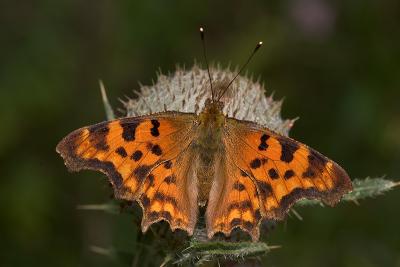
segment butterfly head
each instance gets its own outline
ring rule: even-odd
[[[221,101],[211,100],[213,99],[209,98],[205,101],[205,105],[204,108],[202,112],[208,113],[211,114],[221,114],[224,112],[222,112],[224,105],[225,104]]]

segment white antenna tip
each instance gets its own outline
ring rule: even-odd
[[[261,41],[257,44],[262,45],[264,43]]]
[[[203,27],[200,27],[200,31],[203,32],[204,32],[204,31]]]

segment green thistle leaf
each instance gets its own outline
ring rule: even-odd
[[[356,202],[363,199],[370,197],[375,197],[381,195],[399,185],[400,185],[400,182],[395,182],[391,180],[384,179],[383,177],[377,178],[372,178],[368,177],[365,179],[357,179],[353,180],[353,191],[343,196],[342,201],[349,201]],[[305,199],[296,203],[297,206],[314,205],[318,204],[323,205],[320,201],[316,200],[309,200]]]

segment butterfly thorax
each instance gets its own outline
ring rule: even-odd
[[[222,142],[222,131],[225,120],[225,117],[222,111],[223,103],[218,101],[214,102],[208,99],[203,110],[199,115],[198,120],[199,126],[196,139],[194,145],[198,159],[197,178],[199,186],[199,204],[203,207],[206,203],[209,195],[215,171],[216,155],[223,149]]]
[[[209,99],[205,102],[205,107],[199,115],[199,135],[198,140],[202,146],[209,148],[215,148],[220,142],[221,130],[225,120],[225,117],[222,111],[223,106],[223,102],[213,102]]]

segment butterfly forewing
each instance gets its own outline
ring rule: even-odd
[[[197,212],[197,198],[196,190],[187,179],[189,178],[187,166],[189,154],[187,150],[193,138],[195,116],[193,114],[173,112],[166,112],[147,116],[126,118],[101,123],[76,130],[63,139],[57,146],[57,151],[62,155],[68,168],[73,171],[84,169],[98,170],[106,174],[114,188],[115,196],[120,199],[139,201],[144,211],[142,225],[144,231],[152,223],[163,219],[169,222],[173,229],[180,228],[192,233]],[[189,194],[188,189],[194,191]],[[179,194],[176,186],[179,186]]]

